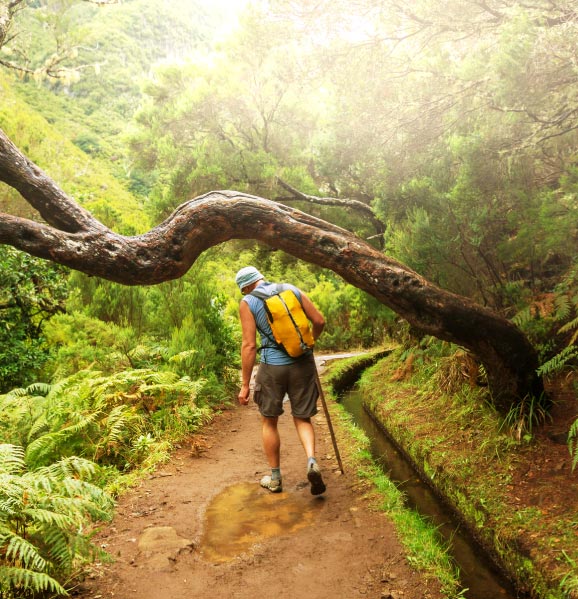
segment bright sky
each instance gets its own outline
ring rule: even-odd
[[[233,13],[238,12],[247,4],[248,0],[205,0],[205,4],[213,6],[216,5],[224,8]]]
[[[251,0],[204,0],[205,4],[209,5],[212,7],[216,6],[224,10],[224,14],[229,17],[229,21],[222,23],[221,34],[226,36],[237,24],[237,16],[248,3]]]

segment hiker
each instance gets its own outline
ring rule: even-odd
[[[317,400],[319,393],[316,382],[317,372],[312,350],[308,349],[299,357],[292,357],[275,341],[267,317],[263,299],[251,294],[255,291],[262,296],[274,295],[278,286],[265,281],[263,275],[255,267],[249,266],[237,271],[236,282],[244,296],[239,308],[242,331],[241,360],[242,364],[242,384],[238,397],[239,404],[245,405],[249,404],[250,382],[257,351],[256,332],[260,333],[261,342],[259,367],[255,378],[254,399],[262,417],[262,434],[263,446],[272,474],[264,476],[259,484],[273,493],[282,492],[282,477],[280,467],[280,437],[278,429],[278,418],[283,412],[283,401],[286,393],[289,398],[293,418],[297,433],[308,459],[306,475],[313,495],[319,495],[325,492],[326,487],[315,457],[315,433],[311,419],[317,412]],[[310,322],[313,340],[317,339],[326,325],[322,315],[307,296],[294,285],[284,284],[282,288],[291,290],[297,297],[307,318]]]

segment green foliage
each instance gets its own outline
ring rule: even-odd
[[[152,287],[127,287],[74,274],[71,280],[76,289],[69,307],[75,311],[58,317],[46,328],[46,334],[54,352],[46,370],[52,376],[66,376],[91,365],[105,372],[113,372],[123,368],[154,368],[167,369],[192,378],[216,376],[221,382],[225,392],[231,382],[230,371],[238,362],[237,321],[226,314],[227,298],[219,289],[218,280],[224,267],[222,263],[215,264],[216,272],[209,262],[205,272],[202,259],[187,275],[176,281]]]
[[[44,325],[53,315],[63,311],[68,292],[63,268],[20,252],[8,246],[0,246],[0,279],[2,283],[0,290],[0,392],[31,382],[37,375],[49,355],[43,334]]]
[[[138,459],[145,460],[145,467],[151,467],[155,461],[166,459],[168,446],[162,439],[179,438],[198,427],[210,418],[211,410],[200,397],[205,381],[201,379],[194,381],[171,372],[138,369],[122,371],[113,375],[104,375],[96,371],[84,370],[51,386],[44,396],[34,394],[39,388],[16,389],[0,398],[0,405],[4,408],[3,426],[26,447],[26,462],[32,466],[47,465],[60,456],[82,456],[104,465],[115,466],[120,472],[144,465]],[[149,434],[155,441],[155,452],[144,455],[138,446]]]
[[[150,323],[152,316],[147,309],[156,307],[147,305],[147,299],[150,289],[145,287],[140,287],[127,286],[105,280],[87,276],[79,272],[74,272],[71,276],[70,283],[75,292],[69,305],[70,309],[84,311],[90,316],[105,322],[110,322],[122,327],[130,326],[136,334],[140,335],[151,329]]]
[[[138,202],[110,172],[111,166],[94,159],[75,146],[70,139],[74,138],[75,132],[69,138],[19,98],[7,76],[0,72],[0,89],[3,99],[0,109],[0,126],[13,142],[81,204],[91,211],[107,225],[125,234],[136,234],[149,228]],[[29,217],[36,217],[35,213],[11,195],[16,192],[8,191],[9,205],[14,207],[13,213]],[[114,204],[119,210],[108,209],[103,206],[103,202],[111,206],[110,198],[114,198]],[[46,102],[46,94],[39,96],[39,102]],[[61,116],[67,118],[70,113],[62,111]],[[3,195],[5,188],[0,184]]]
[[[4,395],[0,395],[0,437],[3,441],[20,446],[25,446],[30,437],[45,429],[44,422],[44,415],[49,409],[46,397],[52,389],[51,385],[40,383],[35,383],[25,388],[17,388]]]
[[[480,173],[485,171],[494,158],[471,143],[465,147],[463,141],[455,150],[454,160],[460,159],[462,166],[451,186],[432,171],[422,178],[404,183],[399,191],[405,210],[404,216],[395,215],[389,240],[390,251],[401,261],[442,286],[465,295],[474,297],[500,310],[509,312],[526,300],[530,292],[547,291],[569,264],[573,251],[571,241],[578,224],[572,213],[566,210],[567,200],[562,201],[559,195],[511,182],[512,172],[498,176],[499,169],[480,180]]]
[[[318,307],[326,319],[327,326],[319,340],[318,347],[322,349],[342,350],[346,348],[361,347],[366,348],[382,344],[391,333],[393,328],[395,317],[393,312],[374,298],[354,287],[346,284],[329,275],[323,275],[312,289],[308,292],[308,296]]]
[[[92,367],[105,372],[113,372],[132,366],[128,353],[133,346],[137,344],[136,336],[132,328],[122,327],[112,323],[108,323],[86,315],[81,312],[71,312],[54,317],[45,327],[46,338],[51,347],[51,356],[45,367],[45,372],[49,379],[65,378],[78,371]]]
[[[171,367],[176,372],[192,376],[206,376],[211,372],[218,376],[224,374],[228,368],[238,363],[238,348],[235,336],[237,323],[227,316],[226,307],[228,299],[223,290],[221,279],[230,278],[234,287],[233,275],[229,273],[230,267],[224,262],[211,262],[211,252],[206,258],[198,261],[187,275],[177,280],[146,289],[145,310],[148,316],[147,327],[151,335],[158,339],[163,339],[171,356],[182,355],[179,360],[173,358]]]
[[[576,342],[578,338],[578,267],[575,262],[568,270],[552,292],[538,296],[526,307],[519,311],[512,320],[529,336],[539,350],[542,361],[537,373],[542,376],[554,376],[564,370],[575,366],[578,353]]]
[[[98,139],[94,134],[88,133],[81,133],[74,138],[73,143],[78,147],[84,152],[90,155],[96,155],[101,152],[101,148],[100,143]]]
[[[558,373],[570,362],[574,360],[578,354],[578,348],[569,346],[564,348],[552,358],[541,364],[537,371],[540,376],[549,376]]]
[[[96,467],[92,462],[75,457],[65,458],[41,468],[30,468],[24,460],[24,448],[3,443],[0,447],[0,595],[7,599],[44,596],[48,592],[52,595],[66,595],[66,585],[85,563],[100,555],[100,550],[91,544],[88,535],[90,522],[109,519],[112,515],[112,501],[103,491],[89,481],[95,476]]]

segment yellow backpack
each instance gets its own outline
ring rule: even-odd
[[[263,301],[268,321],[276,343],[291,357],[299,357],[314,347],[314,341],[309,321],[303,309],[299,299],[293,291],[283,285],[277,285],[274,292],[271,296],[260,292],[258,288],[252,291],[252,295]]]

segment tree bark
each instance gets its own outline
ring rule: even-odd
[[[255,239],[306,261],[331,269],[351,284],[369,293],[425,333],[463,346],[477,356],[486,369],[494,403],[501,412],[506,412],[528,395],[541,396],[542,380],[536,375],[537,355],[524,334],[507,320],[468,299],[440,289],[413,271],[386,256],[348,231],[295,209],[258,197],[234,191],[213,191],[184,203],[166,220],[142,236],[126,237],[111,231],[71,199],[40,169],[23,156],[0,130],[0,179],[15,188],[38,211],[47,224],[0,213],[0,243],[11,245],[30,254],[62,264],[85,273],[127,285],[150,285],[177,278],[186,273],[199,255],[209,248],[232,239]]]

